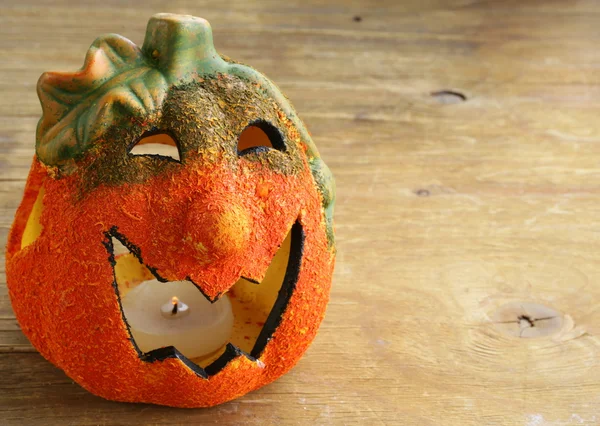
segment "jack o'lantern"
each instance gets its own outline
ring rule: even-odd
[[[297,362],[317,333],[327,303],[335,255],[332,218],[334,194],[334,181],[301,121],[275,85],[257,71],[215,53],[209,24],[204,19],[159,13],[150,19],[142,49],[118,35],[106,35],[93,42],[81,70],[74,73],[44,73],[37,86],[43,112],[37,131],[36,155],[8,241],[6,270],[11,301],[22,330],[41,354],[88,390],[107,399],[188,407],[212,406],[238,397],[278,378]]]

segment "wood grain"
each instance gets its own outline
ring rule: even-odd
[[[336,226],[339,251],[331,303],[319,336],[299,365],[279,381],[233,402],[212,409],[186,410],[106,402],[86,392],[38,355],[17,328],[8,299],[2,261],[0,277],[0,417],[6,425],[189,424],[532,425],[600,425],[600,202],[597,195],[600,190],[600,4],[593,1],[565,1],[376,0],[188,2],[173,0],[167,11],[202,16],[212,23],[217,48],[226,55],[252,65],[271,77],[292,100],[336,177],[338,190]],[[89,44],[101,33],[117,32],[140,44],[148,16],[165,10],[160,2],[32,0],[0,4],[0,239],[5,241],[33,154],[35,127],[41,113],[34,86],[42,71],[79,69]],[[535,317],[547,307],[559,312],[550,325]],[[466,99],[433,94],[442,91],[460,92]],[[544,328],[541,338],[529,328]]]

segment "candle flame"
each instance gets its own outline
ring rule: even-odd
[[[171,303],[174,305],[176,305],[180,302],[179,301],[178,297],[174,296],[173,296],[171,300]]]

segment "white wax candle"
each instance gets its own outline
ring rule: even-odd
[[[167,346],[174,346],[188,358],[200,357],[215,351],[227,343],[231,336],[234,319],[230,302],[226,294],[212,305],[190,281],[176,281],[163,283],[153,278],[138,285],[122,297],[122,307],[134,339],[139,349],[144,352]],[[178,308],[176,313],[172,312],[172,301],[174,296],[178,299]]]

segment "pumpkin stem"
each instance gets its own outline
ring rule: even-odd
[[[221,59],[214,47],[212,32],[209,22],[204,19],[187,15],[162,13],[154,15],[149,21],[142,50],[147,58],[155,61],[155,65],[170,82],[192,79],[199,74],[212,71],[216,61],[220,63]]]

